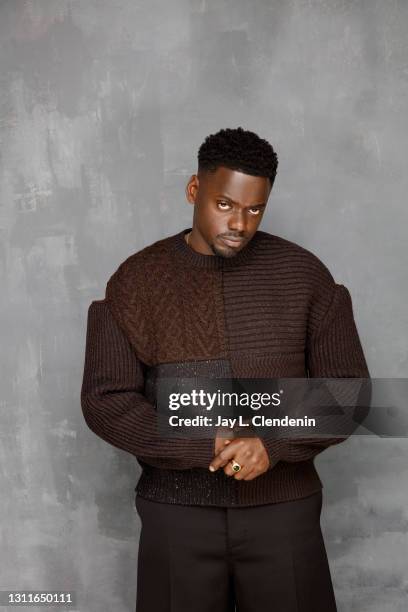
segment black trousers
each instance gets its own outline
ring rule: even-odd
[[[157,503],[136,496],[136,507],[142,523],[139,548],[136,612],[244,612],[337,612],[328,562],[320,525],[322,491],[305,498],[288,502],[244,508],[231,508],[191,506]]]

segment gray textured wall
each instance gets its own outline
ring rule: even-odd
[[[133,457],[106,444],[85,427],[79,401],[84,352],[86,315],[90,301],[103,297],[106,280],[124,258],[151,242],[190,225],[192,210],[184,199],[184,184],[196,167],[196,150],[206,135],[223,127],[243,126],[272,141],[280,156],[279,173],[261,229],[282,235],[313,250],[352,294],[356,318],[372,377],[407,377],[407,208],[406,135],[407,131],[408,3],[403,1],[293,0],[278,1],[256,0],[82,0],[4,0],[0,1],[1,309],[1,550],[0,589],[72,589],[77,592],[80,612],[134,610],[139,521],[132,502],[139,470]],[[407,441],[402,439],[354,439],[324,452],[316,462],[324,483],[325,502],[322,521],[340,612],[407,612],[408,492]]]

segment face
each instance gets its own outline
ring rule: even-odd
[[[250,175],[221,166],[214,173],[200,172],[196,175],[192,175],[186,187],[186,195],[188,202],[194,205],[193,224],[189,242],[190,246],[200,253],[228,257],[233,257],[246,246],[256,232],[261,221],[271,189],[270,178]]]

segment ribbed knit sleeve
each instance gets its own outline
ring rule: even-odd
[[[335,284],[328,309],[318,325],[313,330],[308,339],[306,350],[306,361],[310,377],[317,378],[360,378],[368,380],[362,382],[357,398],[354,394],[353,401],[364,409],[359,413],[361,421],[368,412],[368,408],[371,396],[371,386],[369,373],[354,319],[350,292],[342,285]],[[271,461],[270,469],[280,460],[290,462],[304,461],[314,457],[328,447],[343,442],[348,436],[343,434],[341,437],[278,439],[266,436],[263,441]],[[346,423],[349,433],[358,426],[358,422],[353,421],[350,414],[350,423]],[[347,416],[347,412],[343,422],[343,427]],[[344,406],[349,402],[345,401]]]
[[[308,338],[307,355],[307,363],[310,377],[319,378],[369,378],[369,373],[354,319],[351,296],[347,288],[343,285],[335,284],[332,300],[327,312],[318,326]]]
[[[214,454],[214,439],[162,439],[157,434],[157,412],[143,394],[144,384],[143,367],[130,343],[114,319],[105,301],[101,300],[92,302],[88,310],[85,357],[83,379],[81,391],[81,404],[84,417],[89,428],[98,436],[115,447],[127,451],[146,463],[161,468],[184,470],[195,467],[208,468]]]

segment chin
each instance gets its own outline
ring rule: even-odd
[[[212,243],[211,248],[214,254],[225,258],[232,258],[236,256],[239,251],[236,250],[231,248],[231,249],[227,247],[223,248],[218,248],[213,244]]]

